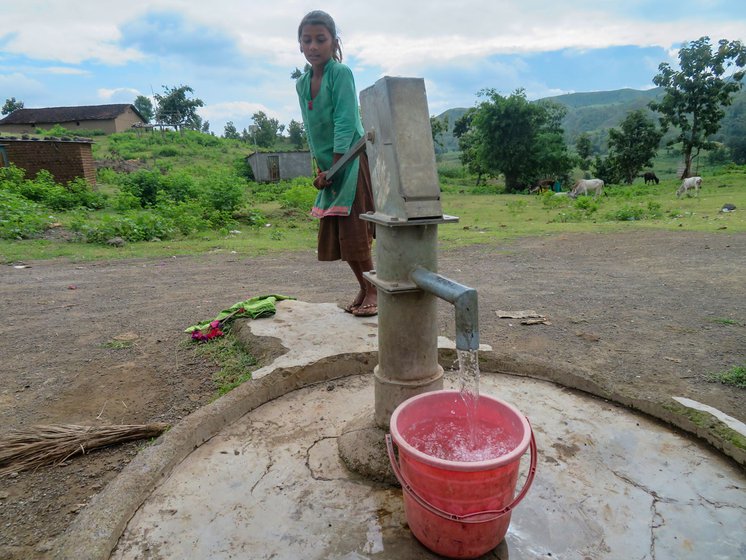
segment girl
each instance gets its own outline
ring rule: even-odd
[[[360,215],[373,210],[373,199],[367,157],[363,154],[348,164],[328,182],[324,173],[362,137],[364,133],[359,113],[354,79],[350,68],[341,63],[342,57],[341,46],[333,18],[323,11],[312,11],[304,17],[297,30],[300,48],[311,68],[297,80],[296,86],[304,125],[316,172],[314,186],[319,190],[311,215],[320,218],[318,238],[318,261],[344,260],[350,266],[360,286],[359,293],[344,310],[357,316],[377,315],[377,290],[362,274],[373,269],[371,250],[374,224],[360,219]]]

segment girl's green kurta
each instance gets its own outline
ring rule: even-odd
[[[320,89],[315,98],[311,98],[311,86],[312,68],[299,78],[296,85],[303,121],[311,152],[320,170],[325,171],[333,165],[333,153],[344,154],[363,136],[363,129],[359,113],[354,78],[351,70],[345,65],[330,59],[325,66]],[[349,216],[356,191],[359,166],[359,160],[355,159],[344,167],[335,177],[331,185],[319,191],[312,210],[312,215],[319,218],[327,216]]]

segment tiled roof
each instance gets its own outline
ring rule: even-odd
[[[129,107],[139,116],[141,116],[134,106],[127,104],[109,104],[106,105],[40,108],[36,109],[28,109],[24,108],[15,110],[0,121],[0,124],[24,124],[47,123],[56,123],[77,121],[108,120],[118,117]]]

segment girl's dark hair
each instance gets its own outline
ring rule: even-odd
[[[341,41],[337,34],[335,22],[329,14],[320,10],[314,10],[305,15],[298,28],[298,40],[300,44],[303,26],[312,25],[322,25],[328,30],[334,42],[333,58],[340,63],[342,60]]]

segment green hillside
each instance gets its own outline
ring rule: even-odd
[[[648,90],[623,89],[610,91],[574,93],[544,98],[538,101],[550,101],[562,105],[568,110],[563,122],[566,142],[570,145],[574,145],[579,135],[585,133],[589,135],[595,152],[604,153],[606,149],[607,130],[619,125],[629,112],[640,109],[648,109],[651,118],[656,115],[647,108],[649,103],[663,96],[663,88],[655,88]],[[722,133],[741,127],[746,129],[746,90],[742,90],[734,96],[732,105],[726,108],[720,135],[716,135],[715,140],[722,141]],[[441,151],[458,151],[458,142],[452,133],[454,123],[466,112],[468,108],[452,108],[438,115],[438,119],[448,119],[448,132],[443,134]],[[673,133],[669,133],[662,141],[662,146]]]

